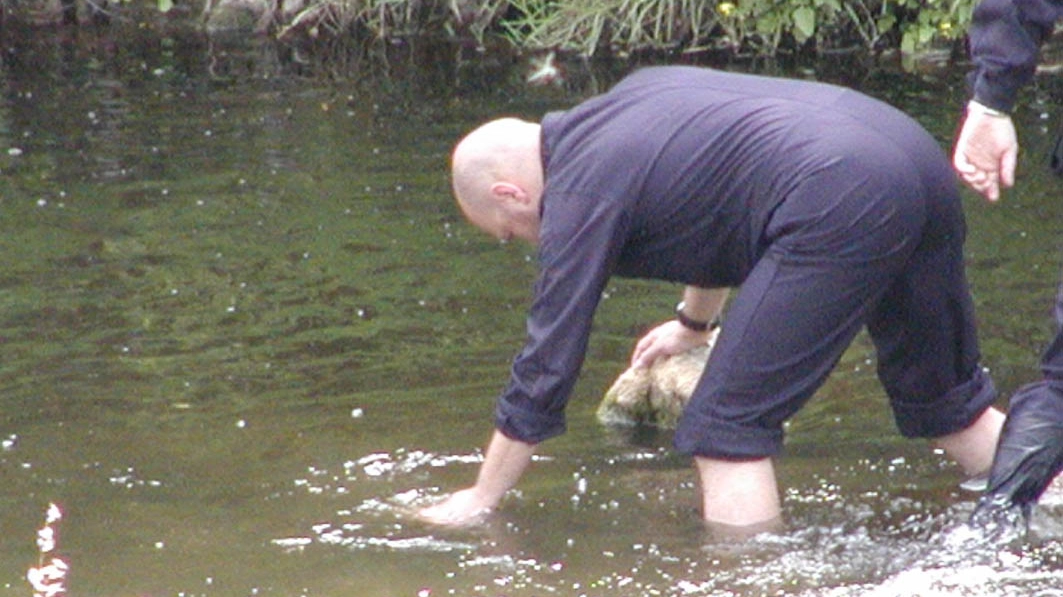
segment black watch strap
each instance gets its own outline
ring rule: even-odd
[[[680,324],[693,331],[701,332],[705,331],[714,330],[722,323],[719,315],[710,321],[702,321],[693,319],[687,316],[684,312],[685,302],[680,302],[676,308],[676,317]]]

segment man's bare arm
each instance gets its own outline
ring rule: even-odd
[[[535,445],[522,442],[508,437],[496,430],[493,435],[480,468],[476,482],[473,486],[459,491],[446,498],[443,502],[426,508],[419,512],[419,518],[432,523],[447,525],[460,525],[474,522],[495,508],[507,491],[514,487],[529,464],[535,451]]]

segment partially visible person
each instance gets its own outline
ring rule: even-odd
[[[970,77],[973,92],[954,150],[953,163],[961,179],[990,201],[998,201],[1002,188],[1014,186],[1019,144],[1010,113],[1015,107],[1019,90],[1033,78],[1041,46],[1063,16],[1063,0],[984,0],[975,8],[969,33],[971,53],[976,67]],[[971,519],[977,525],[1019,511],[1027,518],[1033,505],[1063,468],[1063,289],[1062,285],[1057,296],[1055,315],[1059,330],[1041,359],[1042,380],[1021,388],[1011,399],[1007,418],[990,474],[987,488]]]
[[[1056,22],[1063,19],[1063,0],[983,0],[974,11],[969,33],[971,55],[976,67],[970,76],[973,97],[968,103],[965,117],[954,150],[953,163],[961,178],[975,190],[991,201],[999,200],[1002,187],[1013,187],[1019,146],[1015,129],[1010,114],[1015,107],[1020,89],[1031,81],[1035,72],[1041,45],[1052,34]]]
[[[1004,415],[991,406],[998,395],[982,366],[962,255],[966,229],[955,174],[937,142],[913,120],[896,109],[850,89],[825,84],[686,67],[640,69],[607,92],[566,111],[547,114],[540,124],[507,117],[480,126],[457,143],[452,160],[454,194],[467,219],[499,239],[519,238],[538,245],[539,274],[527,323],[527,341],[512,365],[509,384],[496,402],[495,431],[474,484],[421,511],[422,519],[443,524],[464,524],[495,508],[530,463],[537,444],[565,431],[564,412],[584,359],[593,316],[610,275],[668,280],[686,286],[674,319],[655,328],[638,343],[632,361],[638,367],[705,342],[729,287],[738,287],[705,370],[676,428],[675,447],[693,457],[700,482],[702,517],[715,528],[731,530],[773,527],[782,519],[773,461],[783,447],[784,425],[816,392],[857,333],[866,326],[877,348],[878,370],[902,435],[930,439],[971,475],[988,472]]]

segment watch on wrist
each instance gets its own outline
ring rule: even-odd
[[[684,313],[685,302],[680,302],[676,307],[676,318],[682,326],[693,331],[700,332],[715,330],[721,323],[721,319],[718,315],[710,321],[706,321],[696,320],[689,317]]]

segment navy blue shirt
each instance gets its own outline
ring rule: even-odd
[[[971,53],[977,69],[971,75],[974,98],[982,104],[999,110],[1010,111],[1014,107],[1019,90],[1033,78],[1042,42],[1053,32],[1055,22],[1063,19],[1063,0],[983,0],[973,12],[969,33]]]
[[[581,369],[594,312],[610,275],[658,279],[702,287],[738,287],[768,246],[765,230],[774,210],[793,187],[839,159],[830,130],[874,130],[887,143],[909,127],[904,115],[882,103],[845,88],[804,81],[754,76],[690,67],[659,67],[638,70],[609,91],[564,112],[550,113],[543,119],[541,137],[545,174],[538,261],[540,267],[527,324],[527,342],[513,363],[510,382],[496,404],[496,427],[511,438],[534,444],[564,431],[564,408]]]

